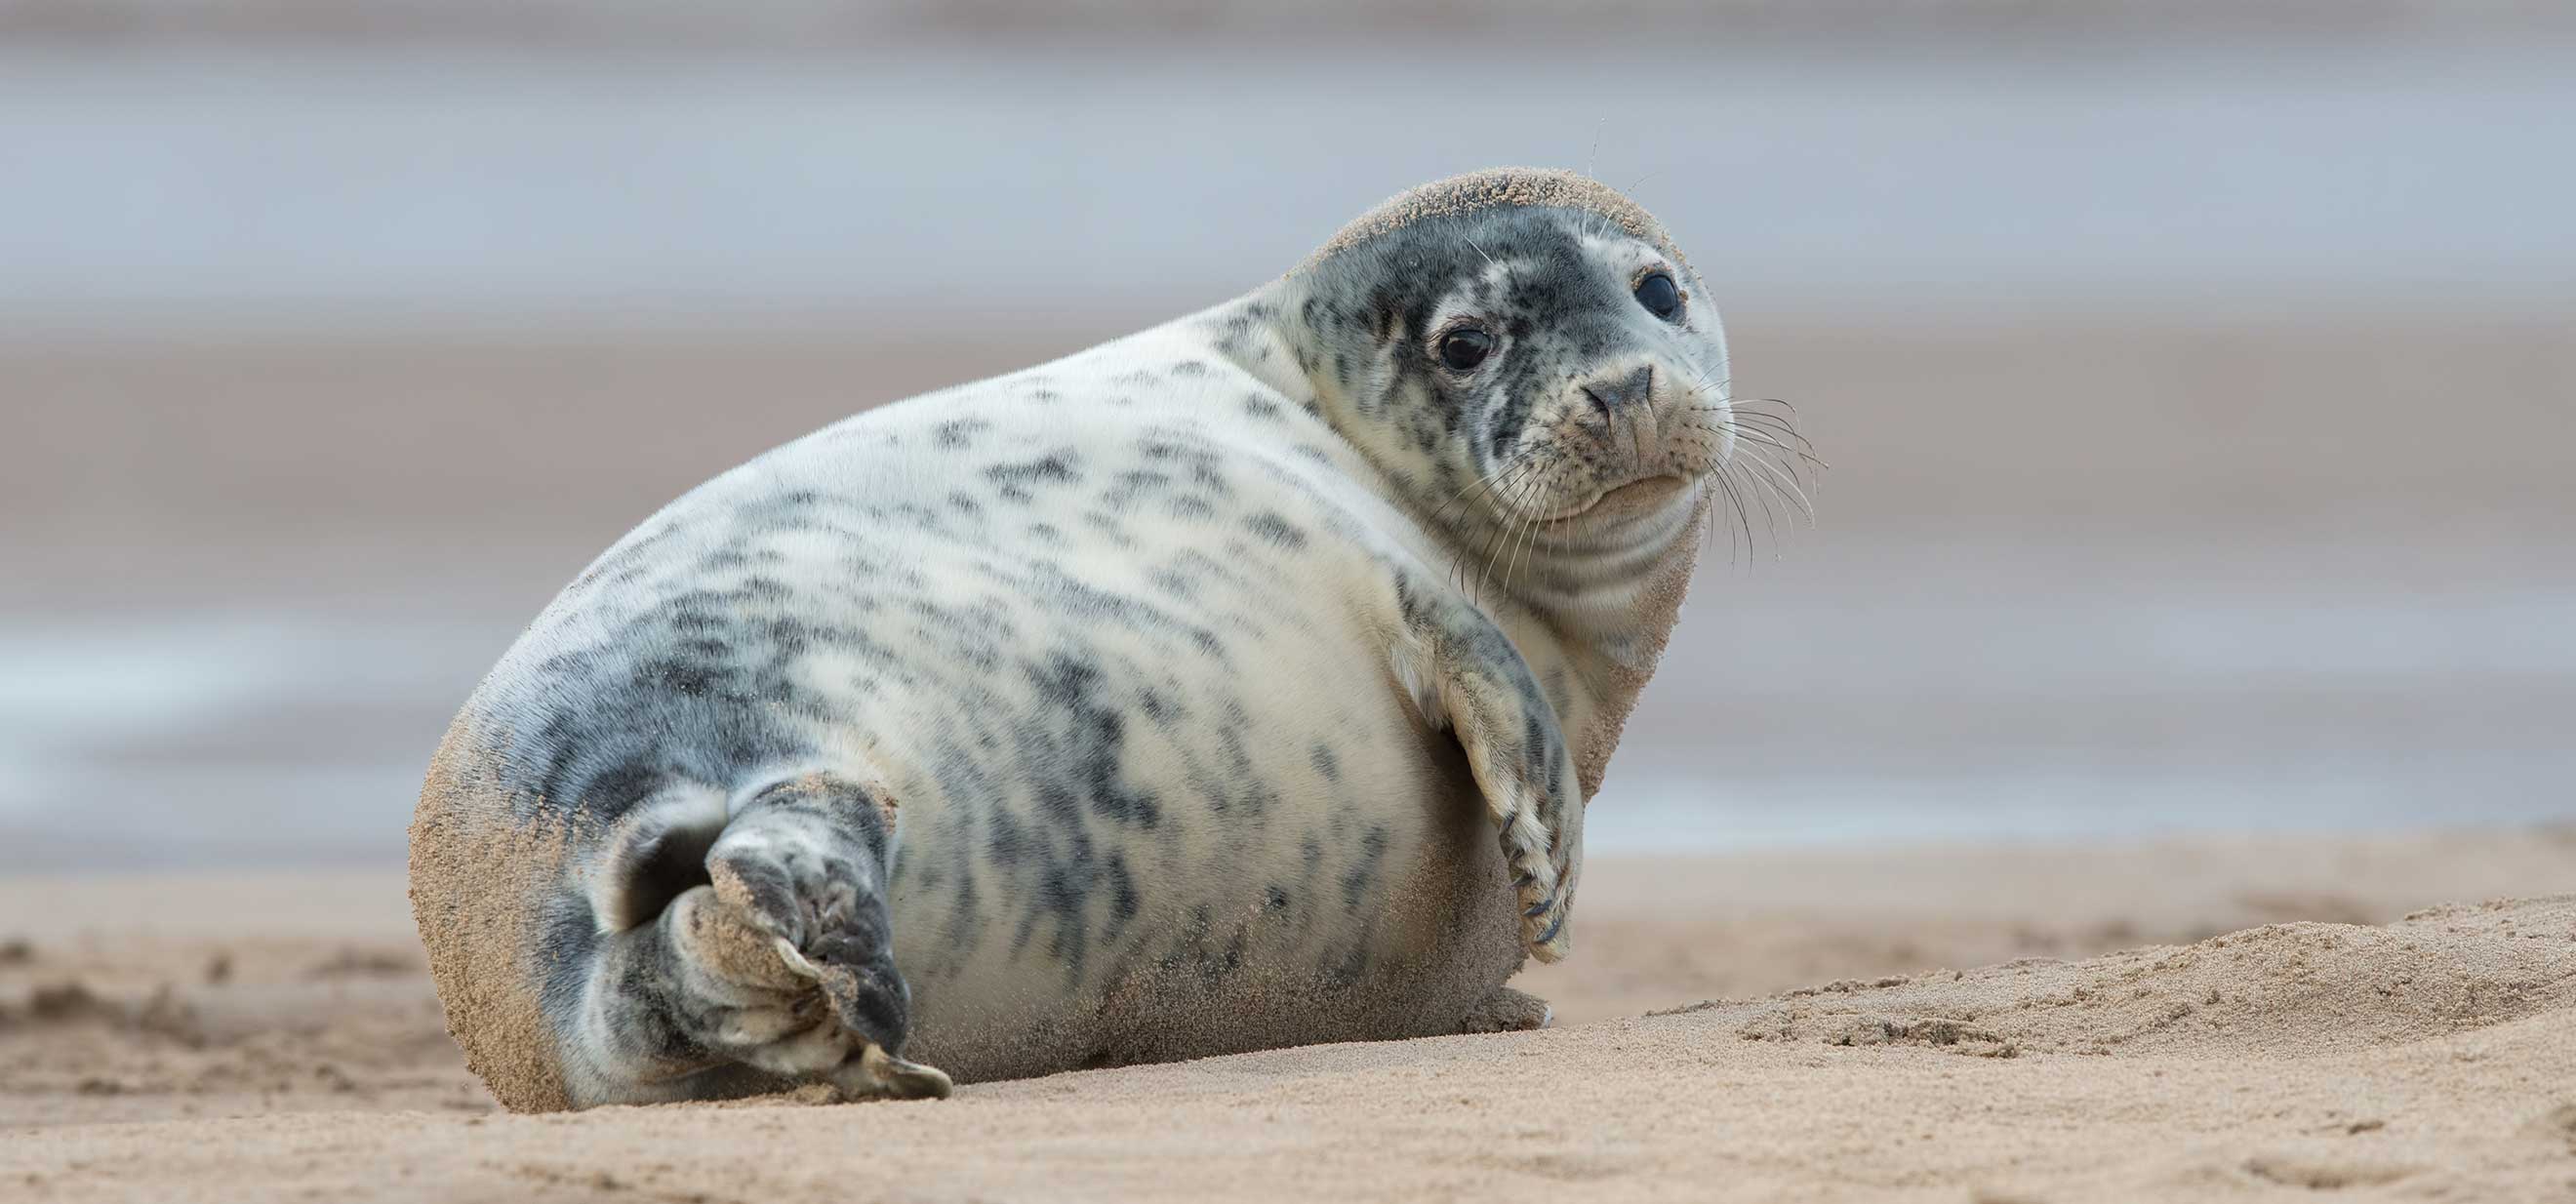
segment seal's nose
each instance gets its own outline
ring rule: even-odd
[[[1582,391],[1605,420],[1620,408],[1649,402],[1652,392],[1652,365],[1639,368],[1621,379],[1603,378],[1581,386]]]

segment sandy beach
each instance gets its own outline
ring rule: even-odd
[[[0,1182],[23,1200],[500,1199],[755,1201],[910,1199],[1440,1199],[1579,1190],[1592,1198],[1978,1200],[2289,1198],[2331,1188],[2362,1198],[2548,1199],[2576,1178],[2576,898],[2576,834],[2545,832],[1829,850],[1598,862],[1588,877],[1576,956],[1518,980],[1557,1004],[1558,1025],[1542,1032],[1302,1049],[965,1087],[946,1103],[819,1106],[804,1098],[528,1117],[499,1113],[446,1041],[394,871],[10,878],[0,892]]]

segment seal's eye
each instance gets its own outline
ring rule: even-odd
[[[1457,330],[1445,335],[1439,345],[1439,354],[1442,361],[1450,369],[1461,372],[1472,370],[1487,358],[1492,348],[1492,339],[1485,331],[1471,327]]]
[[[1641,305],[1659,318],[1669,321],[1678,316],[1682,303],[1676,284],[1668,274],[1658,272],[1641,279],[1634,288],[1633,294]]]

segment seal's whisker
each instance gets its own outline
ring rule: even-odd
[[[1459,489],[1444,503],[1443,507],[1464,499],[1470,491],[1487,486],[1519,464],[1526,458],[1518,455],[1508,461]]]
[[[1525,517],[1527,496],[1535,482],[1545,479],[1543,476],[1525,479],[1513,490],[1511,509],[1515,518],[1500,530],[1510,536],[1498,544],[1490,542],[1485,568],[1478,578],[1479,593],[1484,582],[1490,578],[1495,562],[1495,553],[1510,545],[1510,540],[1516,537],[1521,520]],[[1508,590],[1508,580],[1504,586]]]
[[[1742,404],[1730,404],[1731,417],[1738,420],[1757,422],[1776,427],[1787,432],[1795,433],[1798,429],[1790,417]]]
[[[1539,458],[1533,451],[1514,455],[1513,459],[1458,491],[1452,498],[1433,511],[1434,521],[1446,523],[1451,507],[1462,507],[1471,500],[1470,494],[1479,489],[1492,490],[1504,479],[1535,462]]]
[[[1705,412],[1725,413],[1729,418],[1766,422],[1792,432],[1796,430],[1793,416],[1773,413],[1755,407],[1757,403],[1776,399],[1751,398],[1747,399],[1731,399],[1721,404],[1701,402],[1691,404],[1689,408]]]
[[[1716,488],[1703,490],[1701,521],[1702,536],[1710,550],[1714,548],[1717,530],[1725,525],[1718,501],[1720,494]],[[1730,561],[1732,557],[1733,531],[1729,526]]]
[[[1695,417],[1685,429],[1712,436],[1729,438],[1790,457],[1784,464],[1796,476],[1796,462],[1802,461],[1821,471],[1830,466],[1808,451],[1782,443],[1765,428],[1740,426],[1726,421],[1713,423]],[[1741,452],[1731,454],[1754,455],[1759,453]]]
[[[1767,428],[1755,426],[1744,426],[1731,421],[1721,421],[1704,428],[1720,432],[1733,437],[1794,454],[1805,454],[1798,449],[1781,442],[1776,435]]]
[[[1685,408],[1698,413],[1718,415],[1721,422],[1730,429],[1741,429],[1747,426],[1758,426],[1813,452],[1813,442],[1797,428],[1791,415],[1775,414],[1755,407],[1765,403],[1777,404],[1787,407],[1788,403],[1775,398],[1736,398],[1720,403],[1697,402],[1688,404]]]
[[[1753,547],[1751,531],[1742,498],[1731,478],[1722,468],[1711,477],[1725,494],[1741,528],[1749,561]],[[1730,548],[1729,564],[1735,564],[1735,542],[1736,527],[1729,530]]]
[[[1729,459],[1746,461],[1759,467],[1797,495],[1796,500],[1812,519],[1812,505],[1801,484],[1796,459],[1774,457],[1801,457],[1805,454],[1773,441],[1753,436],[1750,432],[1738,430],[1732,433],[1756,449],[1742,452]],[[1765,450],[1776,455],[1764,455]]]
[[[1731,373],[1727,378],[1712,380],[1709,374],[1711,369],[1703,366],[1694,371],[1694,391],[1714,394],[1721,398],[1729,398],[1732,381]]]
[[[1792,475],[1759,454],[1739,457],[1742,462],[1759,468],[1769,475],[1769,486],[1774,492],[1787,491],[1782,494],[1784,503],[1793,503],[1812,526],[1815,515],[1811,500]]]
[[[1814,452],[1813,441],[1793,427],[1768,415],[1740,412],[1728,417],[1727,422],[1729,426],[1744,429],[1759,429],[1777,438],[1796,443],[1800,449],[1810,454]]]
[[[1500,548],[1500,563],[1502,567],[1501,585],[1507,595],[1510,589],[1512,568],[1522,533],[1528,524],[1527,503],[1549,477],[1550,473],[1542,472],[1525,481],[1515,492],[1511,518],[1508,522]]]
[[[1736,482],[1740,490],[1762,509],[1765,517],[1765,531],[1770,537],[1776,558],[1779,544],[1776,517],[1768,500],[1760,489],[1742,473],[1741,465],[1729,464],[1725,470]],[[1758,561],[1760,555],[1759,544],[1754,544],[1748,552],[1748,561]]]
[[[1820,470],[1830,468],[1829,464],[1809,451],[1780,442],[1762,428],[1742,427],[1730,423],[1712,427],[1704,426],[1700,429],[1720,430],[1729,435],[1745,442],[1772,449],[1802,461]]]
[[[1729,471],[1721,474],[1730,482],[1740,528],[1745,542],[1747,567],[1758,561],[1760,544],[1751,528],[1750,520],[1753,509],[1746,496],[1754,491],[1736,475],[1740,470],[1729,464]],[[1758,500],[1757,493],[1753,500]]]
[[[1528,523],[1524,539],[1523,555],[1524,560],[1538,550],[1537,546],[1544,536],[1543,530],[1545,523],[1533,515]],[[1518,572],[1517,566],[1507,564],[1506,581],[1507,589]],[[1551,488],[1557,478],[1551,478],[1549,483]],[[1558,478],[1564,475],[1561,469]],[[1542,494],[1550,490],[1541,490]]]
[[[1540,466],[1541,456],[1531,454],[1516,458],[1516,465],[1510,474],[1496,485],[1496,497],[1506,503],[1500,507],[1508,515],[1517,515],[1518,508],[1514,501],[1530,478],[1526,470]],[[1469,592],[1471,601],[1480,597],[1482,584],[1491,571],[1493,551],[1497,549],[1505,532],[1511,530],[1511,522],[1507,517],[1502,523],[1496,523],[1483,544],[1487,553],[1486,571],[1478,575],[1472,588],[1465,578],[1465,565],[1462,557],[1458,566],[1461,575],[1460,588]]]
[[[1505,494],[1530,477],[1531,472],[1544,469],[1546,457],[1535,452],[1518,458],[1511,470],[1499,478],[1486,490],[1486,496],[1498,502],[1505,501]]]

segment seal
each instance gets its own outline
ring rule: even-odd
[[[1052,363],[868,411],[760,456],[692,490],[611,547],[545,609],[468,700],[433,762],[412,829],[412,901],[453,1037],[502,1103],[519,1110],[726,1096],[825,1081],[847,1097],[937,1095],[965,1082],[1324,1041],[1385,1039],[1544,1024],[1545,1005],[1503,986],[1528,956],[1563,957],[1581,864],[1583,812],[1673,624],[1704,535],[1796,438],[1783,419],[1735,403],[1719,315],[1663,227],[1626,197],[1575,174],[1502,168],[1419,187],[1362,216],[1288,274],[1229,302]]]

